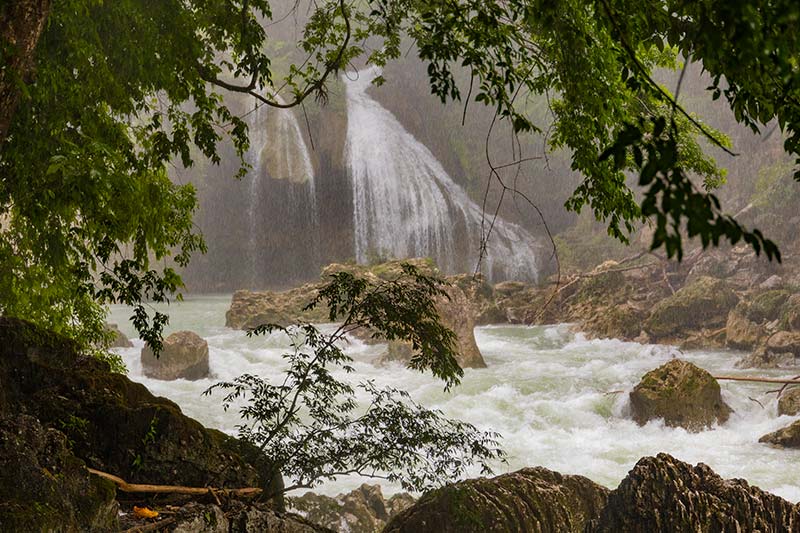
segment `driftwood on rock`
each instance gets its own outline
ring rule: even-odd
[[[715,379],[720,380],[742,381],[749,382],[789,384],[800,383],[800,379],[794,378],[778,378],[760,377],[738,376],[714,376]]]
[[[258,495],[262,493],[262,488],[251,487],[232,489],[228,489],[205,487],[192,487],[173,485],[132,484],[114,475],[91,468],[86,468],[89,472],[103,478],[111,481],[116,484],[120,491],[131,493],[148,493],[171,494],[198,495],[203,495],[211,493],[213,496],[217,492],[224,494],[245,497]]]

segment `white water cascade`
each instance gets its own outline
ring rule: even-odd
[[[255,286],[259,283],[260,269],[266,251],[259,236],[273,228],[265,227],[265,223],[278,224],[286,221],[269,221],[269,214],[260,212],[268,190],[268,179],[283,180],[290,183],[288,203],[293,213],[303,220],[305,226],[311,228],[312,241],[317,235],[318,216],[316,203],[314,170],[309,151],[297,119],[291,110],[260,105],[252,112],[249,126],[251,145],[245,159],[252,168],[248,173],[249,185],[249,194],[247,215],[248,225],[248,258],[251,282]],[[311,250],[317,249],[317,242],[311,242]],[[277,102],[284,103],[276,94]]]
[[[478,259],[482,234],[489,226],[491,215],[484,217],[482,211],[450,177],[432,153],[399,123],[398,119],[365,92],[381,71],[373,67],[345,76],[348,120],[345,154],[353,192],[356,260],[367,263],[370,254],[400,258],[421,256],[434,258],[441,269],[448,273],[472,270]],[[498,219],[495,223],[488,240],[482,271],[491,279],[521,279],[536,281],[538,272],[537,261],[539,246],[533,236],[520,226]]]

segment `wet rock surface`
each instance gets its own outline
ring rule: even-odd
[[[125,336],[119,328],[117,324],[107,323],[106,326],[106,330],[112,335],[112,339],[107,347],[111,348],[126,348],[133,347],[133,343]]]
[[[190,331],[180,331],[172,334],[163,340],[163,348],[158,357],[155,357],[153,350],[147,345],[141,350],[141,360],[143,373],[148,377],[163,380],[187,379],[192,380],[202,379],[209,376],[209,356],[208,343],[198,335]]]
[[[454,284],[445,288],[448,298],[440,297],[436,298],[436,306],[443,325],[449,328],[456,334],[457,352],[456,360],[461,368],[486,368],[486,364],[478,347],[474,336],[475,320],[474,310],[463,290]],[[379,359],[378,363],[397,362],[407,363],[413,357],[413,350],[410,343],[403,341],[390,341],[388,344],[387,353]]]
[[[206,428],[196,421],[184,415],[175,403],[152,394],[142,385],[109,371],[108,366],[90,356],[81,355],[72,342],[20,320],[0,317],[0,384],[0,414],[28,414],[39,419],[43,426],[61,430],[73,444],[72,451],[89,466],[120,477],[131,483],[226,487],[262,487],[271,489],[281,484],[280,476],[273,475],[267,458],[257,449],[219,431]]]
[[[289,498],[287,503],[290,508],[297,511],[310,521],[336,531],[355,533],[371,533],[382,530],[390,518],[414,504],[414,498],[406,493],[397,494],[387,499],[383,496],[380,486],[365,484],[349,493],[331,497],[308,492],[302,496]]]
[[[644,324],[645,331],[654,338],[667,338],[676,336],[687,330],[721,327],[725,325],[729,312],[738,302],[738,298],[729,285],[719,279],[703,276],[678,290],[671,296],[660,301],[654,306],[651,314]]]
[[[64,434],[54,429],[43,427],[36,418],[25,415],[17,415],[0,419],[0,531],[9,532],[45,531],[56,532],[98,532],[115,531],[117,527],[117,503],[115,499],[115,486],[110,482],[92,475],[86,470],[84,462],[76,457],[70,449],[70,443]]]
[[[469,480],[453,484],[424,495],[417,503],[398,514],[386,526],[384,533],[408,533],[429,532],[452,533],[525,531],[540,533],[583,532],[588,523],[598,516],[606,501],[608,490],[584,477],[565,475],[542,468],[527,468],[516,472],[489,479],[483,478]]]
[[[231,499],[217,504],[192,502],[180,507],[169,506],[166,513],[161,513],[156,519],[144,521],[128,513],[122,517],[120,526],[133,531],[143,526],[157,526],[156,530],[173,533],[333,533],[332,530],[316,524],[296,514],[277,511],[264,504],[243,502]]]
[[[300,322],[326,322],[328,313],[324,307],[319,307],[313,310],[302,310],[316,297],[320,284],[313,283],[304,285],[284,292],[262,291],[258,292],[245,290],[236,291],[233,295],[230,309],[226,313],[226,327],[245,330],[268,324],[275,324],[286,326]]]
[[[759,442],[771,445],[780,448],[800,448],[800,421],[797,421],[787,426],[776,431],[765,435],[760,438]]]
[[[655,419],[663,419],[667,426],[678,426],[694,432],[700,431],[716,423],[724,423],[732,411],[722,399],[719,384],[708,372],[688,362],[678,359],[672,359],[667,363],[645,375],[630,394],[631,412],[634,420],[641,425]]]
[[[778,400],[778,414],[783,415],[794,416],[800,414],[800,387],[794,387],[790,388],[783,393]]]
[[[800,507],[738,479],[724,480],[703,463],[693,466],[665,454],[654,457],[646,457],[640,460],[618,487],[609,494],[607,504],[597,520],[587,531],[595,533],[643,533],[702,532],[706,533],[800,531]]]
[[[310,310],[304,309],[316,296],[322,283],[315,283],[282,292],[262,292],[240,291],[234,293],[230,309],[226,312],[226,326],[238,329],[247,329],[270,323],[286,326],[300,322],[328,322],[329,316],[327,308],[320,306]],[[473,330],[476,324],[477,307],[464,288],[472,295],[485,294],[486,286],[474,285],[462,275],[444,279],[451,284],[445,287],[448,297],[440,297],[435,300],[443,324],[456,332],[459,356],[458,361],[463,368],[485,368],[485,363],[475,341]],[[333,274],[340,272],[349,272],[376,283],[397,278],[402,275],[401,263],[410,263],[426,275],[438,275],[438,270],[431,261],[423,259],[410,259],[405,261],[393,261],[371,266],[332,263],[323,269],[322,279],[326,280]],[[411,346],[403,342],[391,342],[386,355],[378,360],[379,364],[393,361],[406,362],[412,357]],[[367,331],[360,331],[357,335],[360,339],[370,342],[380,341]]]

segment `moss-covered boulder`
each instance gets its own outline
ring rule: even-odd
[[[778,414],[783,415],[794,416],[800,414],[800,387],[792,387],[781,395],[778,401]]]
[[[117,504],[115,500],[115,486],[111,482],[90,474],[85,468],[85,464],[72,453],[69,442],[63,433],[43,426],[34,418],[23,414],[0,419],[0,532],[59,532],[68,533],[117,531]]]
[[[781,326],[785,329],[793,331],[800,331],[800,294],[793,294],[787,301],[781,309]]]
[[[443,325],[452,330],[456,336],[456,360],[461,368],[486,368],[486,364],[478,347],[474,336],[475,318],[475,310],[463,290],[457,284],[444,287],[448,297],[436,297],[435,304]],[[395,340],[388,343],[387,353],[378,360],[379,364],[395,361],[406,363],[411,360],[413,353],[411,343]]]
[[[123,375],[111,373],[106,364],[77,351],[75,345],[66,339],[20,320],[0,317],[0,414],[27,413],[37,417],[44,426],[62,430],[73,443],[74,453],[91,467],[116,475],[130,482],[138,483],[226,487],[262,487],[271,492],[283,482],[270,467],[269,460],[256,448],[216,430],[206,428],[196,421],[184,415],[176,404],[164,398],[154,396],[143,385],[133,382]]]
[[[299,497],[294,497],[289,499],[288,505],[312,522],[334,530],[347,531],[354,533],[372,533],[378,531],[382,531],[388,520],[414,503],[414,498],[405,493],[397,494],[385,500],[379,485],[369,485],[365,484],[347,494],[340,494],[334,498],[309,492]]]
[[[792,294],[786,290],[768,290],[754,295],[747,306],[746,317],[750,320],[756,323],[763,323],[779,319],[784,306]]]
[[[642,425],[653,419],[663,419],[667,426],[681,427],[694,432],[700,431],[716,423],[724,423],[732,411],[728,405],[722,400],[719,385],[711,374],[691,363],[678,359],[673,359],[660,367],[645,374],[630,394],[630,402],[632,417],[638,423]]]
[[[582,476],[563,475],[543,468],[528,468],[489,479],[483,478],[469,480],[450,485],[426,494],[417,503],[398,514],[386,526],[383,533],[413,533],[426,532],[449,533],[478,533],[522,531],[541,533],[583,532],[589,522],[598,516],[606,501],[609,490]]]
[[[458,274],[460,275],[448,276],[447,281],[463,291],[474,310],[475,324],[480,325],[506,323],[508,320],[505,311],[496,303],[496,294],[493,286],[480,274]]]
[[[721,280],[709,277],[701,277],[692,283],[681,288],[673,295],[658,302],[654,307],[650,315],[644,324],[645,331],[654,338],[664,338],[682,335],[688,330],[715,329],[725,325],[730,310],[735,307],[738,302],[738,298],[728,284]]]
[[[178,331],[168,336],[163,342],[163,348],[157,359],[148,344],[144,346],[141,352],[141,361],[143,372],[146,376],[156,379],[165,380],[185,379],[192,380],[207,378],[209,374],[209,354],[208,343],[196,333],[189,331]]]
[[[613,305],[607,308],[602,308],[590,317],[583,321],[581,329],[592,336],[600,338],[610,338],[626,340],[632,340],[640,335],[643,321],[646,315],[645,311],[637,307],[627,304]]]
[[[642,458],[615,490],[611,492],[598,521],[587,530],[591,533],[606,533],[741,532],[781,532],[797,531],[800,527],[800,507],[749,484],[742,479],[724,480],[703,463],[693,466],[662,453],[655,457]]]
[[[782,448],[800,448],[800,421],[797,421],[787,426],[776,431],[765,435],[760,438],[758,442],[769,444],[775,447]]]

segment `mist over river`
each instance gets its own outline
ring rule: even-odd
[[[724,478],[740,478],[791,501],[800,502],[800,450],[778,450],[757,442],[759,437],[789,424],[794,417],[777,416],[775,394],[764,394],[777,385],[721,381],[723,399],[736,411],[725,425],[695,434],[654,421],[641,428],[627,416],[627,395],[643,374],[677,355],[715,374],[750,374],[733,366],[739,354],[728,351],[680,351],[671,347],[607,340],[588,340],[565,325],[546,326],[490,326],[475,328],[476,340],[489,368],[480,370],[466,369],[461,385],[450,393],[443,392],[443,383],[430,376],[396,365],[376,367],[369,362],[383,351],[384,345],[368,346],[354,339],[346,348],[355,361],[355,372],[346,378],[355,382],[371,378],[378,385],[406,389],[414,400],[484,429],[498,432],[509,462],[494,466],[497,474],[529,466],[543,466],[564,473],[579,474],[614,488],[641,457],[664,451],[692,464],[703,461]],[[245,333],[223,326],[231,295],[193,297],[158,309],[168,311],[171,322],[165,334],[188,328],[208,340],[211,378],[197,381],[160,381],[143,377],[139,357],[142,341],[135,340],[129,309],[114,305],[109,318],[134,340],[134,348],[119,349],[128,367],[130,378],[146,385],[153,393],[172,399],[191,417],[235,436],[239,421],[237,412],[222,410],[220,393],[205,397],[201,393],[214,383],[248,373],[279,379],[284,367],[281,356],[288,346],[288,338],[279,334],[248,339]],[[331,495],[350,490],[365,482],[364,478],[351,477],[325,483],[313,490]],[[759,370],[760,375],[786,376],[781,370]],[[381,482],[386,494],[400,489]]]

